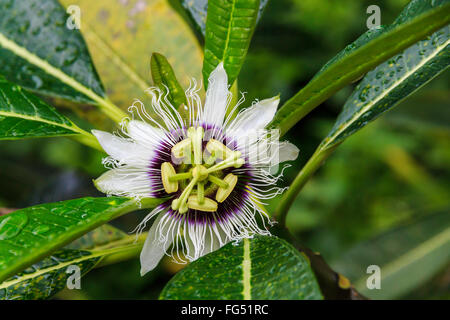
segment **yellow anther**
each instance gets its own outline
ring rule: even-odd
[[[225,159],[232,155],[233,151],[231,150],[226,146],[222,143],[217,140],[213,139],[210,139],[206,145],[206,149],[217,158],[224,159]]]
[[[191,152],[191,141],[190,137],[179,142],[172,147],[171,151],[174,157],[175,156],[177,158],[183,158],[187,156],[190,156]]]
[[[226,200],[231,193],[235,187],[238,179],[236,175],[234,175],[230,173],[222,180],[229,185],[226,189],[221,187],[217,190],[216,195],[216,200],[221,203]]]
[[[217,211],[218,203],[213,200],[209,198],[204,197],[204,203],[200,204],[198,199],[196,195],[191,195],[188,199],[187,205],[190,209],[203,211],[208,212],[213,212]]]
[[[164,189],[167,193],[173,193],[177,191],[178,191],[178,182],[176,181],[171,181],[170,178],[171,177],[176,175],[176,172],[174,168],[171,163],[167,162],[164,162],[161,166],[161,177]]]

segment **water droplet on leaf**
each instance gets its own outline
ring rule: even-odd
[[[0,222],[0,240],[4,240],[12,238],[19,234],[26,225],[28,222],[28,216],[24,213],[18,213],[16,214],[12,214],[8,216],[1,221]]]
[[[50,227],[47,225],[40,225],[36,227],[35,227],[32,232],[35,235],[39,235],[44,233],[50,230]]]

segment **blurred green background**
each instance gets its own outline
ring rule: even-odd
[[[450,111],[450,74],[445,72],[420,91],[346,141],[308,183],[294,204],[288,217],[288,226],[307,246],[320,253],[335,266],[343,266],[341,258],[350,248],[391,230],[431,216],[437,212],[448,217],[450,205]],[[366,30],[366,9],[373,1],[337,0],[271,0],[257,29],[239,79],[239,89],[246,92],[246,106],[255,98],[263,99],[281,93],[282,103],[303,87],[321,66]],[[98,194],[90,182],[105,170],[100,162],[103,155],[62,137],[54,139],[0,142],[0,207],[18,208],[40,203]],[[164,285],[180,267],[166,259],[155,271],[143,278],[139,277],[139,261],[137,259],[91,271],[82,281],[82,291],[63,291],[58,298],[101,299],[127,298],[141,299],[156,298]],[[296,125],[286,137],[300,148],[299,160],[285,171],[284,185],[289,183],[329,130],[354,85],[343,89]],[[448,266],[435,272],[422,284],[391,298],[427,298],[450,299],[450,274]],[[408,2],[404,0],[375,1],[380,8],[382,24],[390,24]],[[144,213],[126,215],[112,223],[126,231],[132,230]],[[91,126],[66,109],[67,114],[87,129]],[[151,47],[147,55],[140,58],[150,61]],[[176,69],[177,76],[185,76],[181,71]],[[181,8],[170,8],[172,14]],[[147,80],[151,83],[148,69]],[[344,270],[338,270],[349,277]]]

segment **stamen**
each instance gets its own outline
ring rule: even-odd
[[[188,211],[188,208],[202,211],[213,212],[217,210],[217,202],[205,196],[205,180],[209,181],[218,187],[215,197],[218,202],[223,202],[231,194],[237,183],[238,177],[230,173],[223,180],[216,176],[209,174],[211,173],[232,167],[239,168],[246,162],[241,156],[241,152],[231,150],[222,143],[214,139],[209,140],[206,146],[211,155],[205,162],[205,165],[212,167],[207,168],[201,164],[203,159],[203,145],[204,129],[201,127],[190,127],[187,132],[188,138],[180,142],[173,146],[171,151],[173,155],[179,158],[191,157],[193,153],[194,167],[188,172],[177,173],[171,164],[167,162],[162,165],[161,169],[164,188],[169,194],[178,191],[178,181],[190,179],[189,183],[184,189],[178,199],[174,199],[171,204],[172,209],[182,214]],[[197,190],[196,194],[191,195],[195,186]],[[218,158],[221,162],[214,164]]]
[[[204,211],[209,212],[213,212],[217,211],[218,203],[213,200],[209,198],[204,198],[204,203],[202,204],[201,205],[197,196],[194,195],[189,197],[188,202],[188,206],[190,209]]]
[[[225,159],[233,155],[233,151],[231,150],[226,146],[220,142],[214,139],[210,139],[207,144],[206,148],[210,153],[215,155],[215,156],[224,160]]]
[[[194,175],[194,177],[183,191],[180,197],[179,198],[172,201],[172,208],[173,210],[177,210],[181,213],[185,213],[187,211],[187,207],[186,203],[187,199],[189,196],[198,180],[198,177]]]
[[[198,202],[200,205],[204,204],[205,200],[204,185],[202,182],[198,182],[200,183],[197,183],[197,194]]]
[[[205,180],[208,176],[207,172],[205,167],[201,165],[197,165],[192,171],[193,179],[189,182],[188,186],[184,189],[180,197],[179,198],[172,201],[172,208],[173,210],[177,210],[181,213],[185,213],[186,212],[188,208],[186,204],[186,202],[194,187],[197,182]]]
[[[169,181],[172,182],[183,180],[190,179],[192,177],[192,173],[190,172],[186,172],[184,173],[180,173],[173,175],[169,177]]]
[[[170,177],[176,176],[176,172],[174,168],[170,162],[164,162],[161,166],[161,177],[164,189],[167,193],[173,193],[177,191],[178,191],[178,182],[174,181],[171,181]]]
[[[228,188],[228,184],[226,182],[219,178],[215,176],[211,175],[209,175],[208,178],[209,181],[217,185],[222,188]]]
[[[216,200],[221,203],[226,200],[231,193],[235,187],[238,179],[236,175],[230,173],[223,179],[227,186],[226,188],[221,187],[217,190],[216,195]]]
[[[241,153],[242,152],[237,151],[233,151],[231,157],[230,157],[223,161],[207,169],[208,174],[209,173],[225,169],[234,166],[232,167],[238,168],[242,166],[245,162],[245,160],[241,158],[240,159]]]

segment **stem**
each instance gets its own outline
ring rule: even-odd
[[[91,134],[83,130],[82,131],[79,135],[76,135],[70,136],[68,137],[76,141],[94,149],[104,152],[103,148],[101,146],[96,138]]]
[[[213,183],[224,189],[228,188],[228,183],[227,183],[221,179],[216,177],[212,175],[208,175],[208,180]]]
[[[202,182],[198,182],[197,185],[197,195],[198,203],[201,205],[203,205],[205,201],[204,186],[204,185]]]
[[[192,173],[191,172],[188,172],[184,173],[180,173],[176,174],[173,176],[169,177],[169,181],[172,182],[183,180],[190,179],[192,177]]]
[[[339,144],[327,149],[318,148],[298,174],[290,186],[287,192],[283,196],[275,212],[274,216],[281,226],[285,226],[287,214],[291,206],[299,193],[303,187],[309,179],[316,171],[334,150]]]
[[[104,255],[101,259],[98,264],[95,265],[95,268],[103,267],[109,265],[128,260],[134,258],[139,255],[141,251],[148,233],[142,233],[136,241],[125,245],[120,247],[112,248],[108,250],[109,253]]]
[[[90,97],[92,98],[98,103],[98,107],[100,108],[103,113],[111,119],[118,123],[122,121],[123,118],[127,117],[127,115],[124,111],[119,108],[108,99],[104,99],[97,95]]]

